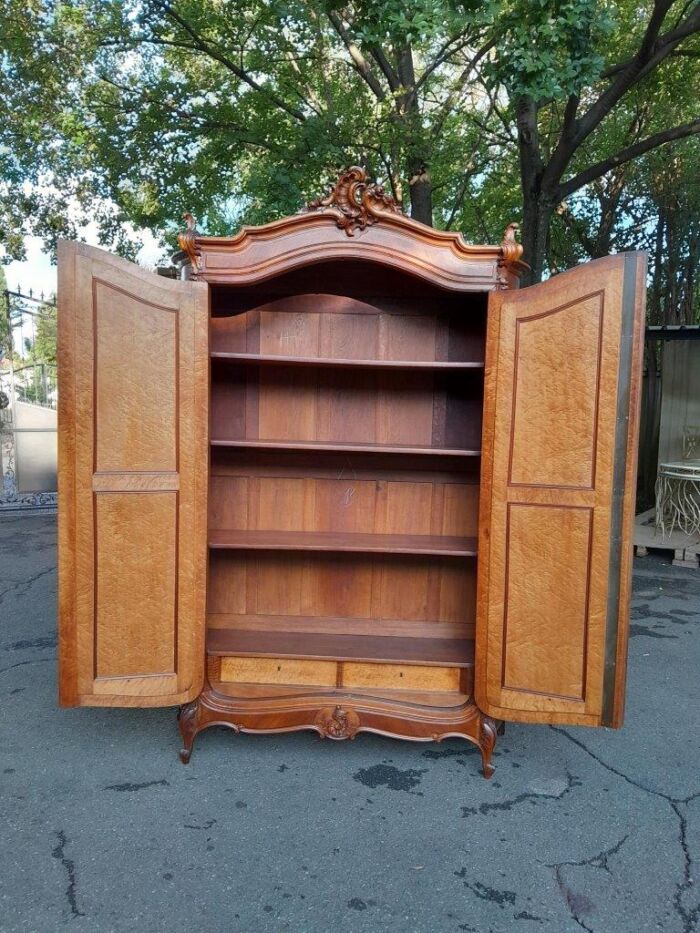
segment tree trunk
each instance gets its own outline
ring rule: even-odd
[[[533,191],[523,191],[523,220],[521,241],[523,246],[523,259],[531,267],[521,279],[521,286],[535,284],[541,281],[545,266],[550,225],[554,210],[554,200],[546,195],[540,190]]]
[[[543,190],[542,182],[544,168],[540,152],[536,104],[532,99],[524,97],[519,99],[517,106],[518,141],[523,209],[522,235],[523,259],[531,268],[521,279],[521,285],[534,284],[541,281],[545,263],[550,224],[556,200],[554,196]]]
[[[429,226],[433,226],[432,182],[428,167],[429,163],[430,141],[424,138],[419,104],[415,89],[416,82],[412,47],[408,45],[397,52],[397,70],[403,91],[396,101],[400,121],[407,139],[407,149],[406,168],[408,176],[412,218]]]
[[[411,217],[429,226],[433,226],[432,181],[425,165],[419,162],[413,162],[409,167],[409,187],[411,207]]]

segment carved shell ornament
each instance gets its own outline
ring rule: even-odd
[[[358,166],[353,166],[342,174],[327,196],[314,199],[307,205],[306,212],[323,211],[330,209],[340,213],[335,223],[351,237],[357,229],[361,230],[375,223],[386,213],[404,213],[401,208],[391,195],[385,192],[382,186],[368,183],[367,171]]]

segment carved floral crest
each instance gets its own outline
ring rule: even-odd
[[[305,211],[323,211],[329,208],[334,209],[341,214],[336,221],[339,228],[345,231],[348,236],[353,236],[356,229],[363,229],[377,222],[385,212],[403,214],[400,207],[391,195],[385,192],[382,186],[368,183],[367,172],[362,168],[354,165],[342,174],[327,196],[310,201]]]

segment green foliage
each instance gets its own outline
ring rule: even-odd
[[[293,212],[322,191],[344,165],[361,163],[410,210],[418,210],[411,181],[423,166],[431,179],[432,222],[463,231],[469,240],[498,242],[506,223],[522,216],[524,202],[536,196],[525,182],[522,166],[524,135],[517,119],[522,101],[535,101],[539,175],[563,138],[566,104],[577,103],[579,117],[611,83],[605,72],[636,53],[654,7],[652,0],[419,0],[407,6],[402,0],[308,3],[297,0],[65,0],[6,0],[0,26],[0,65],[5,93],[0,98],[0,243],[9,258],[22,256],[23,234],[36,233],[53,249],[58,236],[75,236],[90,222],[104,245],[133,257],[139,245],[132,232],[150,230],[171,250],[183,211],[194,212],[200,229],[212,234],[228,233],[241,222],[258,223]],[[609,171],[563,201],[551,224],[548,267],[561,269],[609,242],[610,248],[647,243],[662,207],[651,191],[652,176],[639,160]],[[647,137],[697,114],[699,36],[690,32],[681,49],[632,87],[565,161],[563,180]],[[667,29],[687,15],[691,5],[675,0],[666,16]],[[682,184],[699,174],[697,149],[688,148]]]
[[[603,68],[605,40],[612,34],[614,24],[610,8],[606,3],[587,0],[517,0],[503,5],[498,18],[499,54],[489,71],[515,96],[525,95],[536,99],[561,98],[579,92],[598,78]]]
[[[32,349],[32,356],[36,361],[55,365],[57,357],[57,309],[55,304],[41,304],[36,324],[35,337]]]
[[[7,281],[4,269],[0,264],[0,359],[10,355],[10,334],[9,311],[9,305],[7,297]]]

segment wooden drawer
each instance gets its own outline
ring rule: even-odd
[[[389,664],[344,662],[342,673],[342,687],[364,687],[411,690],[456,691],[460,689],[460,668],[416,665],[397,665]]]
[[[222,682],[235,682],[239,683],[335,686],[337,675],[337,662],[327,661],[249,657],[236,657],[228,656],[221,658],[221,667],[220,678]]]

